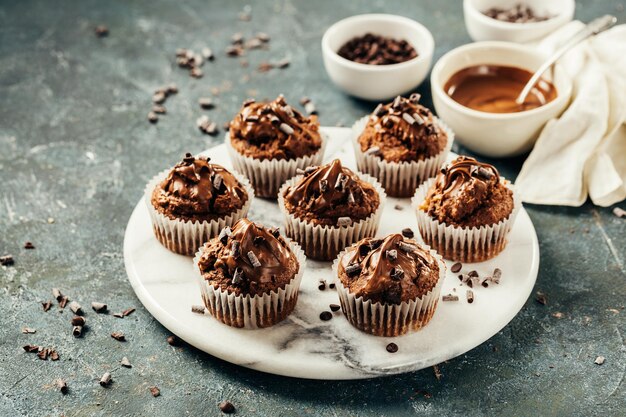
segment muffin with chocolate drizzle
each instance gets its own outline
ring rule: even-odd
[[[471,157],[460,156],[443,168],[436,178],[430,180],[418,189],[413,200],[416,210],[420,234],[425,242],[434,248],[447,259],[464,262],[479,262],[492,258],[502,251],[506,244],[506,238],[514,221],[518,206],[511,184],[500,176],[496,168],[490,164],[482,163]]]
[[[425,107],[419,104],[420,95],[415,93],[408,98],[396,97],[391,103],[378,105],[372,114],[358,121],[353,128],[353,139],[358,169],[379,179],[388,195],[395,197],[410,197],[424,180],[434,176],[447,157],[454,138],[453,132],[437,118]]]
[[[192,256],[205,241],[217,235],[223,227],[234,224],[239,219],[246,216],[254,193],[247,179],[239,174],[230,172],[220,165],[210,163],[210,158],[193,156],[188,152],[183,160],[171,169],[163,172],[152,179],[146,188],[145,198],[150,214],[156,238],[167,248],[182,255]]]
[[[350,323],[361,330],[379,336],[397,336],[422,327],[428,323],[435,311],[446,268],[444,262],[436,252],[425,246],[421,246],[413,240],[404,238],[401,234],[391,234],[384,238],[366,238],[349,247],[339,255],[333,266],[338,278],[338,291],[343,311]]]
[[[276,100],[269,102],[257,102],[253,99],[246,100],[240,111],[230,123],[226,144],[235,168],[246,175],[254,187],[257,196],[271,198],[275,198],[282,183],[296,174],[296,170],[321,163],[326,141],[319,130],[319,123],[316,115],[304,116],[288,104],[281,94]]]
[[[257,328],[271,326],[286,318],[293,310],[297,302],[298,290],[304,267],[304,254],[296,243],[286,241],[279,233],[278,229],[267,229],[244,218],[238,221],[232,228],[226,226],[218,236],[205,243],[195,256],[194,263],[198,269],[203,301],[210,314],[220,321],[232,327]]]
[[[318,167],[309,167],[297,176],[287,181],[280,189],[278,198],[280,208],[285,220],[285,231],[287,236],[297,241],[303,248],[308,258],[319,260],[332,260],[347,246],[362,238],[374,235],[377,230],[383,205],[386,197],[379,183],[367,174],[358,174],[343,166],[338,158],[328,164]]]

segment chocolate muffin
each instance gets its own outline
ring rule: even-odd
[[[287,241],[280,236],[278,229],[267,229],[246,219],[241,219],[231,228],[225,227],[218,236],[205,243],[196,256],[194,262],[199,271],[203,300],[210,314],[229,326],[252,328],[271,326],[287,317],[293,310],[297,301],[299,284],[304,266],[304,257],[297,244]]]
[[[496,168],[490,164],[482,163],[471,157],[460,156],[441,170],[437,177],[422,185],[418,190],[414,199],[420,232],[425,242],[433,247],[447,259],[464,262],[478,262],[494,257],[503,250],[506,244],[506,236],[512,226],[517,210],[517,203],[510,183],[500,176]]]
[[[231,225],[247,214],[254,193],[247,180],[239,174],[230,172],[220,165],[210,163],[210,158],[196,157],[188,153],[183,160],[171,169],[155,176],[146,188],[146,200],[150,213],[156,238],[167,248],[177,253],[192,256],[204,242],[217,234],[224,226]]]
[[[393,234],[383,238],[366,238],[351,246],[341,253],[334,265],[339,282],[338,289],[343,311],[351,324],[363,331],[381,336],[395,336],[423,327],[431,319],[436,307],[442,281],[445,275],[445,265],[439,256],[427,247],[422,247],[413,240],[404,238],[401,234]]]
[[[272,102],[257,102],[251,98],[245,101],[240,111],[231,122],[226,143],[235,168],[246,175],[250,179],[257,196],[275,198],[279,188],[285,180],[295,175],[298,168],[302,169],[321,162],[326,141],[319,130],[319,123],[315,115],[306,117],[286,103],[285,98],[281,95]]]
[[[385,105],[379,104],[371,115],[358,121],[353,128],[354,145],[359,170],[377,177],[389,195],[395,197],[411,197],[420,183],[434,175],[445,160],[454,138],[453,132],[431,113],[429,109],[419,104],[420,95],[414,94],[408,99],[398,96],[392,102]]]
[[[375,179],[365,174],[357,174],[342,165],[338,158],[327,165],[309,168],[299,175],[287,181],[279,191],[279,205],[285,219],[285,229],[287,236],[297,241],[303,248],[308,257],[319,260],[332,260],[345,247],[364,237],[372,236],[376,233],[385,197],[385,193]]]

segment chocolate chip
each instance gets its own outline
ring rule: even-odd
[[[392,268],[390,272],[390,278],[397,281],[401,280],[404,276],[404,272],[400,265],[397,266]]]
[[[193,305],[191,306],[191,310],[193,313],[200,314],[204,314],[206,309],[205,306],[201,305]]]
[[[241,268],[237,267],[234,272],[232,279],[232,284],[234,285],[238,285],[242,283],[244,279],[244,276],[243,271]]]
[[[92,309],[96,312],[99,313],[103,313],[107,311],[107,305],[103,303],[97,302],[92,302],[91,305]]]
[[[326,289],[326,282],[323,280],[321,280],[318,286],[318,288],[321,292],[322,291]]]
[[[122,341],[120,342],[126,341],[125,336],[122,332],[117,331],[112,333],[111,332],[111,337],[118,341]]]
[[[324,312],[320,313],[320,316],[319,316],[322,321],[328,321],[332,319],[332,313],[328,311],[323,311]]]
[[[371,248],[369,244],[360,244],[358,247],[360,256],[364,257],[365,256],[371,251]]]
[[[336,286],[336,284],[334,283],[330,283],[329,286],[330,289],[334,289]]]
[[[262,244],[266,242],[266,241],[265,237],[261,236],[255,236],[253,240],[253,244],[256,246],[262,245]]]
[[[0,256],[0,265],[5,266],[9,266],[14,265],[14,258],[12,257],[13,256],[8,254],[6,255]]]
[[[158,387],[154,386],[150,387],[149,388],[150,392],[153,397],[157,397],[160,396],[160,391]]]
[[[132,365],[127,357],[123,357],[120,362],[120,365],[127,368],[132,368]]]
[[[84,317],[80,316],[74,316],[71,320],[71,324],[74,326],[83,326],[86,324],[86,320]]]
[[[451,272],[455,273],[459,272],[462,268],[462,265],[459,261],[451,266]]]
[[[489,286],[490,278],[488,277],[486,278],[484,278],[480,283],[480,285],[486,288]]]
[[[236,258],[237,257],[240,255],[240,245],[239,241],[235,240],[233,240],[231,244],[231,250],[232,256]]]
[[[359,275],[362,269],[361,265],[357,263],[356,263],[348,265],[345,269],[345,271],[349,278],[350,277],[351,277]]]
[[[95,27],[94,31],[97,37],[100,38],[107,37],[109,34],[109,30],[107,26],[103,25],[99,25]]]
[[[337,226],[339,227],[343,227],[351,225],[352,221],[350,217],[339,217],[337,220]]]
[[[109,372],[105,372],[102,376],[99,382],[99,384],[103,387],[109,386],[112,381],[112,377],[110,373]]]
[[[494,175],[491,171],[483,167],[479,167],[476,172],[476,176],[481,179],[486,180],[487,180],[491,179]]]
[[[386,252],[386,256],[390,261],[394,261],[397,260],[397,250],[393,249],[391,250],[387,250]]]
[[[474,300],[474,294],[472,290],[467,290],[466,292],[467,302],[471,304]]]
[[[148,119],[150,123],[154,124],[158,122],[158,116],[154,111],[150,111],[148,114]]]
[[[384,239],[373,239],[372,241],[371,239],[369,243],[371,250],[375,250],[376,249],[382,244],[383,240]]]
[[[255,254],[251,251],[250,250],[247,254],[247,256],[252,265],[252,266],[256,268],[261,267],[261,263]]]
[[[198,102],[201,108],[206,109],[212,109],[216,106],[215,105],[212,99],[208,97],[203,97],[199,99]]]
[[[270,234],[276,238],[279,238],[280,236],[280,229],[277,227],[273,227],[268,230]]]
[[[397,344],[393,343],[389,343],[386,347],[386,350],[390,353],[395,353],[397,352],[399,348],[398,348]]]
[[[35,247],[32,242],[28,241],[24,243],[24,249],[30,250],[35,249]]]
[[[235,408],[233,404],[230,402],[226,400],[223,401],[218,404],[219,410],[226,414],[231,414],[235,412]]]
[[[459,299],[459,297],[455,295],[449,294],[442,296],[442,301],[446,302],[453,301],[458,301]]]
[[[410,228],[404,228],[401,232],[404,237],[407,238],[412,238],[414,237],[414,233],[412,229]]]
[[[55,385],[60,392],[65,395],[68,391],[68,387],[66,381],[60,378],[59,378],[55,380]]]
[[[330,304],[329,307],[332,312],[336,312],[340,310],[340,305],[336,304]]]
[[[223,245],[226,245],[228,239],[232,234],[230,227],[226,226],[220,232],[218,238]]]
[[[290,135],[294,133],[294,129],[292,127],[285,123],[281,123],[279,127],[280,130],[284,133],[288,135]]]

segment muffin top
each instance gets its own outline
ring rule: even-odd
[[[281,95],[272,102],[257,102],[251,98],[245,101],[240,111],[230,123],[229,134],[232,146],[242,155],[262,160],[267,159],[293,159],[314,154],[321,148],[322,140],[319,131],[319,123],[316,116],[305,117],[286,103],[285,98]]]
[[[256,295],[270,292],[282,288],[294,278],[299,269],[299,264],[294,253],[290,249],[287,243],[280,235],[278,229],[267,229],[244,218],[238,221],[231,230],[228,226],[222,230],[219,236],[209,241],[207,245],[202,247],[202,253],[198,262],[198,266],[203,278],[216,288],[238,295],[243,294]]]
[[[338,158],[328,164],[318,167],[310,167],[305,170],[302,177],[296,183],[285,190],[283,195],[286,210],[299,219],[321,225],[336,226],[348,226],[354,221],[365,219],[375,212],[380,203],[380,198],[373,185],[360,179],[354,172],[342,165]]]
[[[388,162],[409,162],[423,160],[435,156],[444,150],[448,141],[447,133],[439,126],[430,110],[419,104],[420,94],[412,94],[409,99],[398,96],[392,102],[385,105],[379,104],[370,117],[363,132],[358,139],[362,151],[379,157]]]
[[[220,165],[209,163],[210,158],[195,157],[188,152],[183,160],[172,169],[164,180],[155,187],[151,196],[152,205],[160,212],[170,218],[196,221],[209,221],[230,214],[243,207],[249,196],[241,183],[228,171]]]
[[[338,263],[338,278],[350,293],[365,300],[389,304],[398,304],[421,297],[433,289],[439,280],[439,264],[436,259],[431,253],[420,246],[413,240],[406,239],[400,234],[392,234],[383,239],[377,238],[366,238],[347,248]]]
[[[442,169],[419,208],[434,218],[443,223],[464,227],[478,227],[484,225],[491,225],[505,219],[510,215],[514,208],[513,193],[500,179],[499,173],[495,167],[489,164],[479,162],[473,158],[465,156],[460,156]]]

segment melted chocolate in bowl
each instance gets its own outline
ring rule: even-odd
[[[515,101],[527,82],[532,76],[531,72],[520,68],[495,65],[479,65],[465,68],[455,73],[445,84],[444,90],[452,99],[466,107],[476,110],[491,113],[509,113],[520,112],[536,108],[544,105],[555,99],[558,92],[552,83],[542,78],[535,86],[521,105]]]

